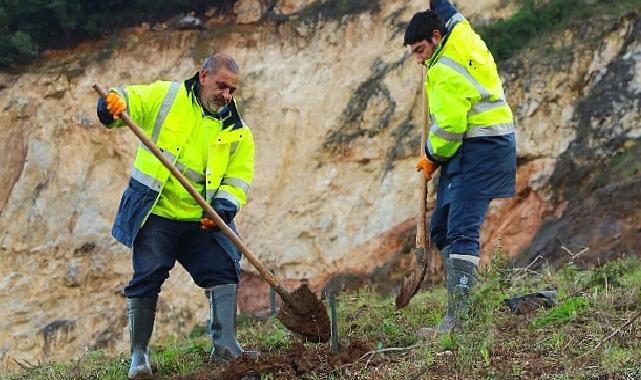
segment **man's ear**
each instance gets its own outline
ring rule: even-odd
[[[204,82],[208,73],[207,70],[202,69],[200,70],[199,71],[199,82],[202,83]]]
[[[442,35],[440,31],[436,29],[435,28],[432,32],[431,41],[434,45],[438,45],[441,41],[443,36]]]

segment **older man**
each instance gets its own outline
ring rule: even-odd
[[[163,283],[177,260],[189,272],[196,284],[205,290],[210,302],[213,357],[227,359],[237,357],[244,352],[236,340],[236,296],[239,279],[240,252],[219,230],[201,228],[203,213],[200,206],[149,150],[142,143],[138,148],[128,185],[123,194],[112,231],[116,240],[133,249],[133,276],[125,290],[128,300],[129,329],[131,340],[131,364],[128,375],[130,379],[147,379],[152,377],[148,346],[154,323],[157,299]],[[97,110],[100,121],[109,128],[123,126],[119,116],[125,110],[204,197],[230,227],[234,229],[234,217],[246,201],[254,170],[254,144],[252,134],[240,117],[233,96],[239,81],[239,66],[231,56],[219,53],[206,59],[197,73],[183,82],[157,81],[150,84],[111,88],[106,100],[99,100]]]

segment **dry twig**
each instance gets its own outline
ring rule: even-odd
[[[369,351],[364,354],[358,359],[355,362],[346,364],[341,366],[341,368],[355,365],[361,361],[369,356],[368,360],[366,362],[365,366],[367,367],[370,361],[376,354],[388,352],[410,351],[416,348],[417,344],[414,344],[407,347],[395,347],[376,350]]]
[[[577,359],[581,358],[597,350],[605,343],[620,333],[641,317],[641,311],[640,311],[635,315],[628,321],[620,327],[610,334],[604,338],[592,349],[584,353],[577,357]]]
[[[561,246],[561,249],[565,250],[570,256],[570,262],[574,262],[575,259],[585,253],[589,251],[590,248],[588,247],[583,248],[581,251],[575,254],[567,248],[565,246]]]
[[[524,268],[515,268],[514,270],[515,274],[514,275],[514,279],[520,279],[528,275],[529,274],[535,274],[539,273],[531,269],[533,265],[539,261],[540,259],[542,260],[545,258],[541,255],[538,255],[533,261]]]

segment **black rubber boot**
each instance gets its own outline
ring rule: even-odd
[[[448,260],[448,314],[451,315],[456,323],[461,320],[469,317],[470,296],[471,290],[477,283],[478,279],[477,274],[477,265],[469,261],[450,257]]]
[[[131,364],[128,373],[128,379],[133,380],[153,379],[148,346],[153,329],[156,309],[157,298],[133,298],[128,300],[128,312],[129,326],[131,345]]]
[[[469,261],[450,257],[449,246],[443,250],[443,254],[447,270],[448,307],[446,314],[438,325],[432,328],[423,328],[418,330],[417,335],[422,337],[450,333],[458,324],[461,318],[467,318],[469,311],[469,298],[471,289],[477,284],[477,265]]]
[[[210,303],[211,334],[213,343],[213,349],[211,355],[212,361],[228,360],[236,358],[244,354],[257,357],[257,353],[252,351],[244,351],[240,346],[236,338],[237,284],[217,285],[206,290]]]

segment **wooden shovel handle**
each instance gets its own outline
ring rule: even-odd
[[[206,216],[214,221],[223,234],[233,242],[239,250],[258,271],[263,279],[278,292],[282,299],[286,302],[291,301],[291,296],[281,285],[278,279],[269,271],[265,267],[256,256],[241,240],[238,236],[222,219],[215,211],[211,205],[198,193],[187,179],[163,154],[160,150],[145,134],[135,123],[125,110],[120,116],[121,118],[144,145],[148,147],[157,159],[161,161],[170,172],[192,196],[204,211]],[[101,97],[106,97],[107,93],[98,83],[92,86]]]
[[[419,183],[419,190],[417,218],[416,248],[425,250],[426,240],[426,221],[427,186],[427,181],[425,176],[421,172]],[[428,125],[429,121],[428,114],[428,100],[423,85],[426,71],[424,65],[423,67],[421,81],[422,103],[422,116],[421,125],[422,127],[420,153],[419,157],[423,157],[426,142],[428,137],[429,131]],[[426,256],[422,259],[426,260]]]

